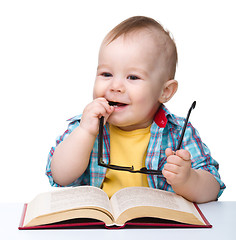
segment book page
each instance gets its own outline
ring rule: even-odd
[[[192,213],[200,219],[202,219],[192,203],[188,201],[182,197],[173,193],[161,190],[151,188],[143,187],[129,187],[120,190],[113,195],[110,200],[112,205],[115,219],[117,219],[120,214],[126,210],[133,207],[146,206],[151,206],[164,208],[191,213]]]
[[[57,191],[51,193],[51,202],[50,207],[52,212],[63,211],[61,210],[76,208],[91,206],[104,208],[108,211],[112,211],[111,208],[107,194],[99,188],[90,186],[81,186],[79,187],[72,187],[68,189]]]
[[[34,218],[38,216],[72,209],[87,207],[98,207],[104,209],[109,212],[113,212],[107,195],[105,192],[98,188],[90,186],[80,186],[78,187],[74,187],[62,188],[55,191],[40,194],[32,201],[28,204],[24,224],[26,224]]]

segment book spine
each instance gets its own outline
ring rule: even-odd
[[[24,204],[22,214],[20,221],[20,223],[18,229],[20,229],[20,231],[23,227],[25,216],[26,214],[27,204]]]

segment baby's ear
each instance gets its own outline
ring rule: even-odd
[[[160,95],[159,102],[161,103],[165,103],[169,101],[173,96],[176,92],[178,88],[178,82],[176,80],[172,79],[173,80],[169,80],[165,83],[164,84],[161,96]]]

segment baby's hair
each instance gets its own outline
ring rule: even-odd
[[[109,32],[105,38],[105,41],[109,44],[122,35],[126,35],[132,32],[139,31],[137,30],[149,29],[152,31],[153,29],[157,30],[158,33],[162,33],[165,39],[166,50],[168,57],[167,55],[168,60],[167,61],[169,69],[169,79],[174,79],[176,68],[177,63],[178,59],[176,46],[174,40],[170,35],[169,31],[164,29],[162,25],[155,20],[151,18],[143,16],[134,16],[123,21],[115,27]]]

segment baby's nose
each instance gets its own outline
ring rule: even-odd
[[[113,78],[111,81],[110,87],[110,91],[115,92],[124,93],[125,91],[125,85],[123,79],[117,78]]]

